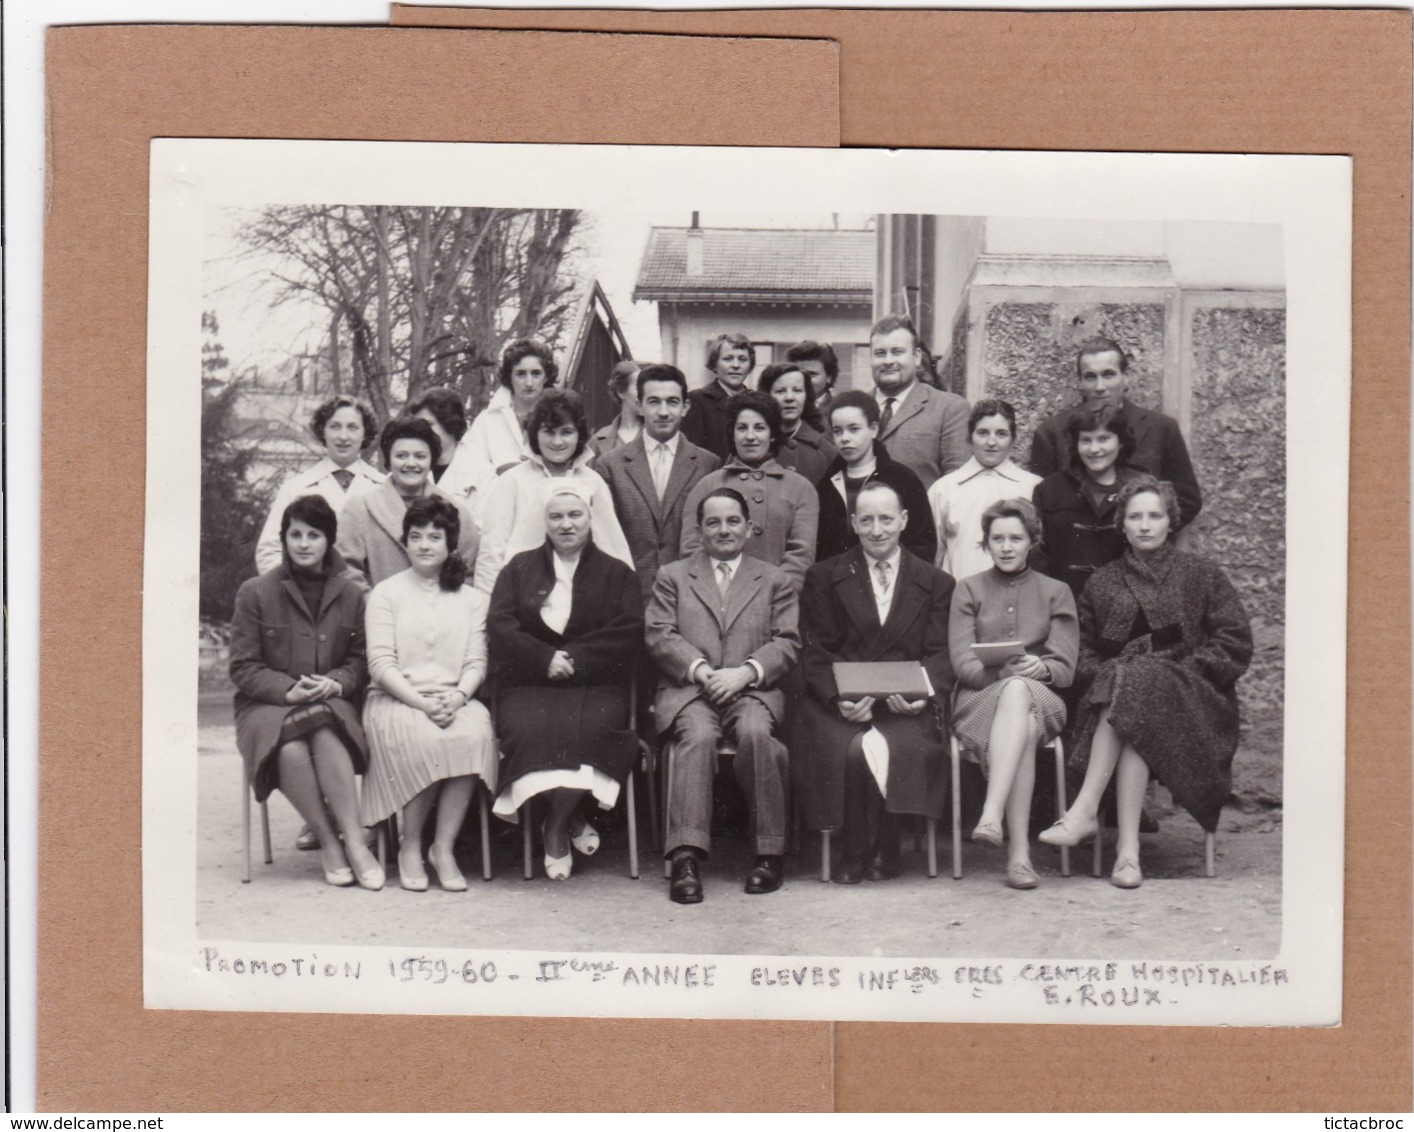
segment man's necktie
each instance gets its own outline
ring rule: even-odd
[[[893,417],[896,404],[896,398],[886,398],[883,414],[881,416],[879,434],[881,437],[888,429]]]

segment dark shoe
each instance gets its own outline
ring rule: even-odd
[[[680,851],[673,858],[669,896],[672,901],[681,904],[695,904],[703,901],[703,887],[699,874],[696,856],[690,851]]]
[[[871,881],[883,881],[898,877],[902,873],[901,857],[898,847],[894,846],[877,849],[864,867],[864,879]]]
[[[842,858],[838,867],[832,874],[832,880],[836,883],[850,885],[862,884],[865,872],[862,858],[855,856],[847,856]]]
[[[779,889],[783,880],[783,857],[779,855],[763,855],[757,857],[754,866],[746,878],[745,889],[746,894],[763,894],[773,892]]]

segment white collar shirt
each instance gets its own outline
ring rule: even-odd
[[[865,555],[880,625],[885,623],[891,608],[896,588],[901,558],[901,547],[896,547],[890,556],[881,561],[887,566],[887,581],[881,580],[879,567],[881,562]]]

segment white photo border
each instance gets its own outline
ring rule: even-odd
[[[1340,1021],[1342,984],[1345,692],[1351,301],[1351,162],[1339,157],[1082,153],[751,149],[751,177],[715,148],[158,139],[151,149],[147,468],[143,643],[143,842],[144,1000],[148,1008],[379,1013],[821,1019],[1200,1025],[1333,1025]],[[726,211],[848,212],[1132,220],[1184,219],[1282,225],[1287,276],[1287,451],[1321,457],[1287,461],[1282,942],[1278,958],[1265,962],[1166,960],[1162,957],[1035,957],[1096,966],[1100,991],[1136,986],[1162,996],[1162,1012],[1098,1011],[1090,1017],[1048,1009],[1038,984],[1009,959],[1007,980],[978,999],[952,980],[953,969],[996,959],[889,958],[885,966],[899,972],[941,968],[946,979],[900,978],[892,994],[869,993],[862,982],[881,960],[833,957],[587,953],[577,978],[546,978],[543,963],[570,955],[439,949],[432,968],[405,979],[407,949],[200,939],[196,931],[197,549],[200,503],[200,388],[192,378],[201,347],[201,256],[204,210],[213,206],[282,203],[377,203],[577,208],[621,212],[700,200]],[[784,967],[811,971],[798,994],[772,993],[752,973]],[[673,984],[624,983],[626,969],[677,966]],[[1142,988],[1133,967],[1148,963]]]

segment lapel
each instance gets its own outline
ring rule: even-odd
[[[899,572],[888,617],[876,643],[878,652],[886,651],[911,627],[926,596],[926,587],[912,555],[905,549],[900,555]]]
[[[652,479],[650,458],[647,453],[645,435],[641,434],[624,449],[623,458],[626,474],[642,495],[650,511],[657,517],[660,511],[660,505]]]
[[[844,555],[835,573],[834,583],[839,599],[870,652],[881,627],[871,584],[868,578],[862,547],[856,546]]]
[[[721,595],[717,585],[714,571],[715,561],[704,551],[699,551],[689,561],[688,569],[691,591],[709,611],[716,622],[720,634],[724,636],[726,628],[725,612],[723,608]],[[727,596],[736,586],[736,577]]]
[[[703,450],[692,444],[679,434],[678,448],[671,467],[661,506],[661,513],[665,514],[671,511],[691,478]],[[654,502],[657,507],[656,497]]]
[[[724,633],[728,631],[761,587],[765,574],[761,562],[748,555],[743,554],[741,561],[728,589],[722,623]]]
[[[407,509],[401,496],[390,481],[386,481],[381,486],[367,493],[369,514],[380,528],[395,542],[401,542],[403,519]]]
[[[1138,453],[1144,448],[1144,443],[1153,426],[1154,419],[1152,414],[1138,405],[1125,401],[1124,406],[1124,411],[1134,437],[1134,454],[1131,459],[1136,458]],[[1155,470],[1145,466],[1144,470],[1157,475]]]
[[[314,616],[309,609],[299,588],[290,576],[286,568],[281,567],[281,588],[298,610],[311,622],[315,620]],[[324,596],[321,600],[321,607],[327,600],[327,595],[329,588],[327,580],[324,589]]]
[[[879,434],[879,440],[883,440],[895,433],[903,422],[923,412],[928,402],[928,387],[916,379],[909,393],[907,399],[901,407],[897,408],[892,418],[887,433]]]

